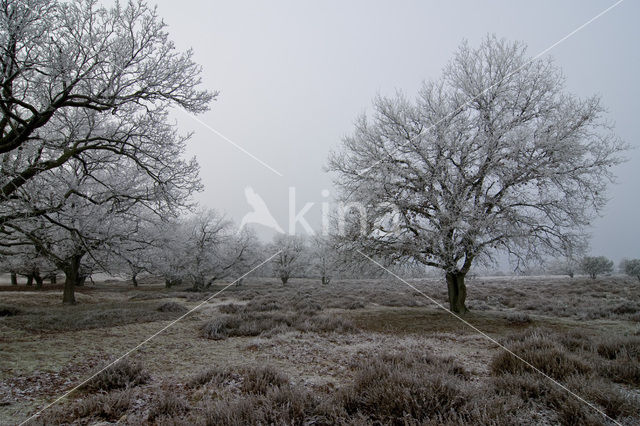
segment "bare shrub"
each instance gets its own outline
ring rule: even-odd
[[[640,385],[640,365],[636,360],[628,359],[616,359],[616,360],[601,364],[599,369],[600,375],[618,383],[622,383],[635,386]]]
[[[512,342],[508,347],[511,351],[539,370],[556,379],[560,379],[573,374],[585,374],[592,371],[591,365],[569,352],[554,341],[542,331],[536,330],[517,337],[517,341]],[[490,367],[493,374],[497,375],[506,373],[517,374],[533,371],[528,365],[507,351],[500,351],[493,359]]]
[[[125,388],[147,383],[151,376],[144,370],[140,364],[132,362],[125,358],[116,363],[98,374],[80,388],[89,392],[102,391],[107,391]]]
[[[154,399],[151,404],[148,415],[148,421],[157,421],[158,419],[167,418],[184,415],[190,408],[187,402],[173,392],[164,392],[159,396]]]
[[[507,321],[509,324],[516,325],[526,325],[531,323],[532,321],[531,317],[525,313],[515,312],[510,312],[512,313],[507,313],[504,317]]]
[[[510,348],[512,351],[542,372],[556,379],[561,379],[572,374],[585,374],[592,370],[591,366],[580,359],[557,348],[538,348],[525,345],[518,345]],[[517,374],[532,370],[529,366],[508,352],[501,352],[492,360],[491,367],[492,374],[502,374],[506,373]]]
[[[260,298],[262,299],[252,300],[246,305],[246,310],[249,311],[263,312],[283,310],[284,307],[280,301],[275,299],[269,298]]]
[[[613,418],[636,417],[640,414],[640,397],[631,395],[610,382],[596,378],[588,378],[584,376],[572,376],[565,381],[567,386],[591,402],[598,404],[605,412],[609,416]]]
[[[213,401],[207,405],[204,415],[205,424],[209,425],[232,426],[264,424],[262,420],[264,417],[260,409],[261,405],[259,396],[254,395],[238,397]]]
[[[193,388],[207,384],[212,383],[219,385],[233,378],[238,378],[238,376],[235,372],[215,366],[206,369],[198,373],[188,380],[186,385],[190,388]]]
[[[635,303],[627,301],[625,302],[620,304],[614,307],[611,311],[616,314],[620,315],[629,314],[634,314],[638,312],[640,312],[640,306],[636,303]]]
[[[353,322],[347,319],[336,316],[326,315],[319,315],[297,321],[294,326],[298,330],[307,332],[311,331],[316,332],[333,332],[342,333],[354,331],[355,329]]]
[[[434,373],[425,374],[411,369],[399,369],[382,362],[375,362],[363,367],[357,374],[352,385],[342,391],[343,404],[348,414],[365,414],[372,422],[391,423],[396,423],[407,417],[421,421],[425,421],[434,416],[441,415],[461,407],[464,401],[461,390],[454,378],[445,375]]]
[[[201,330],[201,336],[209,339],[216,340],[222,340],[227,338],[227,328],[230,322],[230,317],[225,316],[223,317],[219,317],[208,321],[202,325]]]
[[[276,387],[281,387],[289,384],[289,378],[272,366],[263,366],[259,367],[250,367],[242,370],[243,378],[241,386],[241,390],[245,393],[265,395],[269,389]]]
[[[356,329],[350,320],[335,316],[310,314],[303,312],[242,312],[238,314],[222,316],[206,322],[201,328],[201,336],[209,339],[220,340],[229,337],[245,336],[272,335],[291,330],[297,330],[307,332],[348,332]]]
[[[231,303],[231,304],[222,305],[218,307],[218,309],[221,313],[228,314],[236,314],[244,311],[244,306],[236,304]]]
[[[610,336],[603,339],[597,344],[596,350],[598,354],[604,358],[611,360],[616,359],[620,357],[629,358],[640,360],[640,337],[634,336]]]
[[[21,310],[18,308],[13,306],[5,305],[0,305],[0,317],[14,316],[20,314]]]
[[[46,415],[46,419],[41,417],[35,422],[41,421],[44,425],[55,424],[60,424],[79,423],[78,420],[83,419],[87,419],[94,420],[94,422],[82,422],[81,424],[93,423],[97,420],[116,422],[132,407],[135,396],[131,388],[119,391],[114,391],[107,393],[102,393],[88,396],[78,400],[68,406],[60,406],[52,408]]]
[[[164,312],[183,313],[187,312],[188,310],[186,307],[176,302],[171,301],[163,303],[159,306],[157,310],[160,312]]]

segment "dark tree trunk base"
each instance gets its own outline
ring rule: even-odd
[[[446,272],[446,278],[447,282],[450,311],[459,314],[463,314],[469,311],[465,304],[466,298],[466,286],[464,282],[465,273],[455,272]]]

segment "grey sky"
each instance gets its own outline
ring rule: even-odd
[[[306,202],[316,202],[307,217],[312,224],[319,225],[321,189],[331,189],[331,177],[322,170],[329,150],[338,146],[342,137],[351,132],[356,115],[368,110],[375,94],[392,94],[398,89],[413,97],[423,80],[434,79],[465,37],[474,46],[488,33],[528,43],[530,55],[536,55],[614,3],[615,1],[519,2],[329,1],[157,1],[158,9],[179,49],[193,47],[196,61],[202,65],[206,87],[222,91],[211,111],[199,118],[283,174],[278,176],[188,116],[175,114],[182,130],[195,132],[188,151],[198,157],[206,190],[198,198],[203,204],[224,211],[237,221],[250,210],[244,198],[244,187],[251,186],[262,196],[284,229],[288,223],[288,186],[296,186],[298,209]],[[568,90],[581,96],[600,94],[619,135],[637,148],[640,131],[640,84],[640,51],[636,42],[640,39],[640,2],[626,1],[549,52],[566,73]],[[637,197],[640,180],[640,152],[636,149],[628,154],[630,161],[617,169],[619,183],[610,189],[611,200],[602,218],[594,222],[592,252],[618,260],[622,257],[640,257],[640,202]]]

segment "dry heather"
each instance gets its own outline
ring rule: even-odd
[[[424,298],[391,281],[336,281],[327,287],[306,279],[283,286],[273,280],[256,280],[231,289],[191,314],[143,348],[95,377],[64,402],[53,407],[33,424],[89,424],[93,423],[199,425],[284,424],[608,424],[603,415],[509,353],[499,349]],[[537,370],[558,381],[621,424],[640,424],[640,332],[637,307],[640,301],[638,286],[618,277],[600,280],[520,278],[510,282],[502,278],[489,281],[474,279],[469,282],[469,304],[473,309],[465,319],[496,338]],[[0,337],[7,349],[0,375],[0,423],[18,423],[32,412],[194,306],[212,293],[200,293],[150,286],[130,289],[112,284],[96,286],[79,306],[38,305],[37,299],[6,299],[2,309],[13,313],[0,318]],[[442,283],[430,280],[414,280],[412,284],[441,302],[446,299]]]

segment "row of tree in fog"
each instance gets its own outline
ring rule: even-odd
[[[132,2],[107,9],[89,1],[21,0],[3,0],[0,9],[1,120],[0,127],[0,251],[4,261],[26,268],[29,264],[19,264],[27,257],[33,267],[51,265],[65,273],[64,303],[74,303],[73,286],[81,284],[92,264],[101,264],[103,252],[124,259],[124,253],[134,253],[139,245],[144,245],[142,234],[151,224],[174,221],[188,205],[191,194],[201,188],[197,162],[183,157],[187,135],[180,135],[168,119],[169,108],[178,107],[193,113],[204,112],[217,94],[200,88],[200,67],[192,61],[190,51],[180,52],[175,49],[154,9],[141,2]]]
[[[614,177],[610,168],[622,162],[626,145],[615,136],[597,96],[581,100],[565,91],[562,71],[550,60],[528,58],[525,46],[489,36],[475,49],[464,42],[438,79],[425,83],[414,101],[401,94],[375,99],[372,115],[359,117],[353,132],[330,157],[328,166],[341,193],[339,201],[361,206],[344,217],[345,226],[328,239],[319,239],[307,246],[295,237],[280,237],[266,248],[248,231],[237,232],[233,224],[211,210],[190,216],[192,194],[201,189],[196,160],[183,158],[188,135],[180,135],[168,119],[169,108],[182,108],[193,114],[205,112],[217,93],[201,89],[200,67],[192,61],[191,51],[177,52],[155,10],[138,1],[106,8],[90,1],[2,0],[0,10],[0,65],[2,69],[0,97],[0,252],[5,270],[40,271],[37,279],[57,269],[65,273],[64,303],[75,303],[73,289],[95,270],[124,273],[134,280],[144,271],[164,276],[168,285],[187,281],[196,288],[207,288],[214,280],[238,276],[256,266],[262,258],[278,252],[271,266],[282,282],[313,269],[325,284],[330,281],[330,268],[354,271],[376,269],[371,260],[391,268],[438,268],[445,274],[451,311],[465,313],[465,277],[474,266],[491,264],[499,253],[507,253],[517,268],[550,256],[561,257],[585,252],[588,227],[605,204],[607,183]]]

